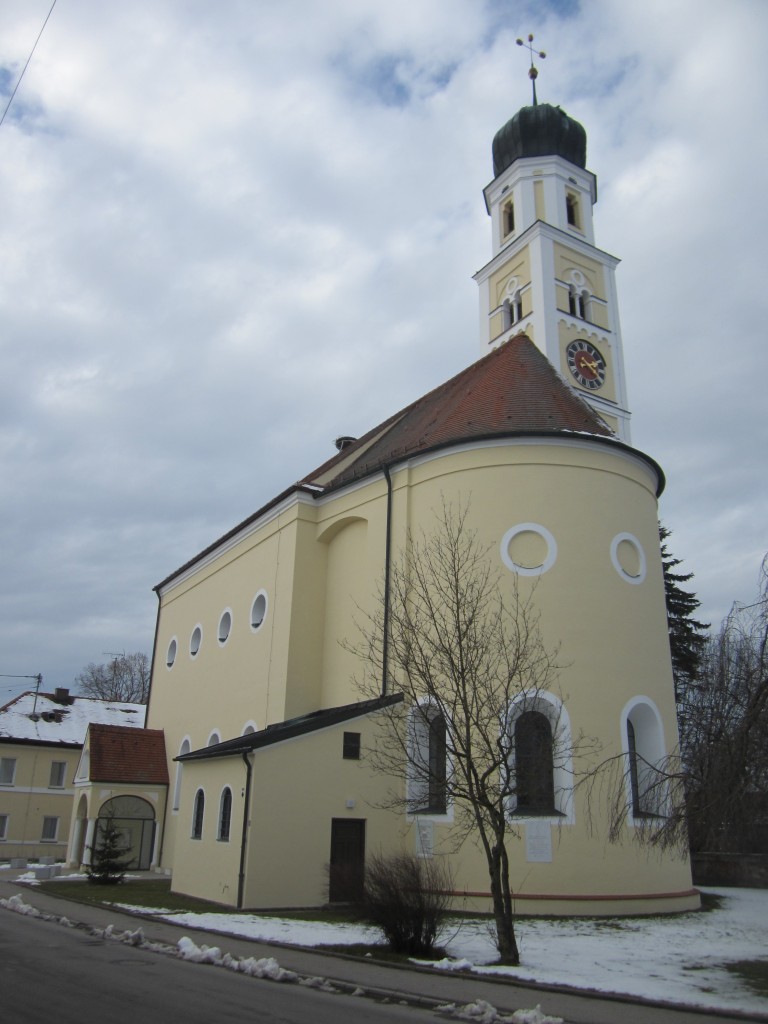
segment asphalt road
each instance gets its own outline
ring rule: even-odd
[[[400,999],[431,1006],[451,1002],[461,1005],[481,998],[505,1013],[541,1004],[543,1011],[573,1024],[737,1024],[749,1019],[768,1023],[768,1013],[752,1016],[640,1003],[627,998],[598,996],[465,974],[413,969],[290,946],[281,947],[230,936],[202,932],[156,920],[145,920],[111,909],[71,902],[17,884],[11,873],[0,875],[0,896],[7,898],[19,893],[24,902],[52,915],[65,916],[88,927],[73,929],[57,923],[30,918],[0,908],[0,1024],[95,1022],[150,1024],[167,1021],[182,1024],[252,1021],[322,1024],[341,1021],[367,1022],[410,1020],[424,1022],[450,1019],[429,1010],[399,1006]],[[215,945],[237,957],[275,957],[281,966],[306,977],[321,976],[350,991],[358,986],[387,1003],[348,995],[337,996],[296,985],[251,978],[213,966],[192,964],[167,956],[97,937],[93,931],[111,925],[119,931],[142,928],[148,940],[173,946],[186,934],[198,945]]]
[[[249,1022],[261,1024],[336,1024],[340,1021],[353,1021],[357,1024],[392,1024],[436,1019],[433,1013],[394,1003],[385,1004],[350,995],[337,995],[292,984],[280,984],[205,965],[199,965],[89,935],[86,931],[0,911],[0,987],[3,1022],[10,1024],[81,1024],[84,1020],[117,1024],[207,1024]]]

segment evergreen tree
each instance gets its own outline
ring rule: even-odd
[[[710,623],[703,623],[693,617],[700,604],[696,594],[682,587],[693,578],[694,573],[678,573],[673,571],[682,561],[670,554],[666,543],[671,534],[667,528],[660,525],[660,535],[668,625],[676,698],[680,702],[690,686],[696,683],[708,639],[706,632],[710,627]]]
[[[126,856],[122,842],[122,833],[115,824],[113,814],[107,816],[97,822],[97,837],[94,845],[88,847],[91,853],[91,862],[87,867],[88,881],[93,884],[112,885],[121,883],[125,876],[125,871],[133,856],[130,850]]]

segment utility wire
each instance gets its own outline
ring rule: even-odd
[[[25,73],[35,51],[37,45],[41,37],[56,4],[56,0],[53,0],[51,7],[40,31],[33,45],[29,55],[9,99],[4,111],[0,119],[0,125],[1,127],[14,99]]]

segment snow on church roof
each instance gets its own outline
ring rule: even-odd
[[[68,690],[62,689],[55,694],[39,693],[28,691],[15,698],[0,708],[0,741],[30,743],[58,744],[64,746],[82,746],[89,724],[117,725],[140,728],[144,726],[146,706],[142,704],[124,703],[70,695]]]

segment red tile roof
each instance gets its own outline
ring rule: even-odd
[[[590,406],[569,388],[546,358],[525,334],[519,334],[372,430],[329,460],[302,481],[305,485],[321,478],[326,487],[334,487],[362,477],[384,465],[408,456],[461,441],[524,433],[530,434],[583,433],[613,438],[612,431]],[[361,451],[358,458],[353,457],[356,450]],[[340,471],[332,473],[337,464]]]
[[[89,777],[92,782],[111,782],[153,784],[169,784],[163,731],[104,725],[91,725],[89,730],[90,746],[90,762]]]

